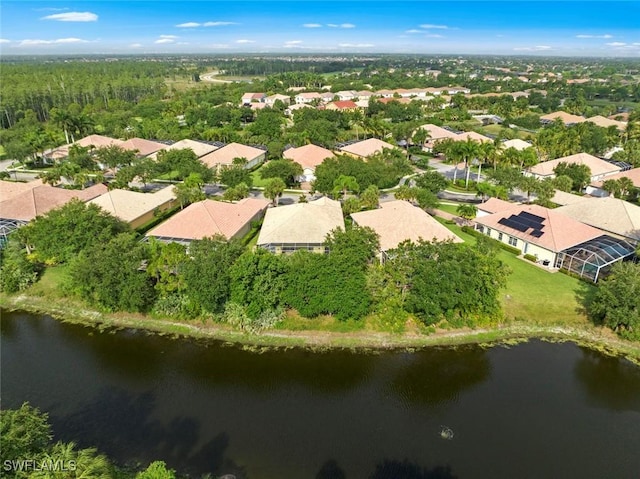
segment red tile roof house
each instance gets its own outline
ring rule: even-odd
[[[566,125],[572,125],[586,121],[584,117],[579,116],[570,114],[563,111],[557,111],[540,117],[540,123],[545,124],[552,123],[558,119],[559,119]]]
[[[112,138],[100,135],[90,135],[72,143],[45,151],[43,157],[44,160],[59,160],[68,157],[69,153],[69,148],[73,145],[80,146],[86,148],[99,148],[112,146],[114,145],[121,146],[123,142],[122,140]]]
[[[541,179],[546,178],[555,178],[554,170],[560,163],[575,164],[582,164],[588,166],[591,172],[591,182],[605,179],[621,171],[621,167],[598,158],[592,155],[585,153],[577,154],[541,162],[529,168],[524,174]]]
[[[243,94],[240,106],[249,105],[252,103],[263,103],[267,96],[265,93],[256,93],[251,92]]]
[[[464,242],[459,237],[452,233],[444,226],[423,210],[403,200],[396,200],[380,204],[380,208],[351,214],[354,223],[363,227],[371,227],[380,237],[380,260],[384,260],[388,251],[397,248],[400,243],[407,240],[417,243],[421,239],[425,241],[450,241],[458,243]]]
[[[315,170],[317,166],[321,164],[324,160],[335,156],[331,151],[322,147],[313,144],[309,144],[301,147],[288,149],[284,151],[283,156],[286,159],[291,160],[301,165],[303,169],[303,175],[297,178],[297,180],[302,183],[315,181]]]
[[[123,142],[119,145],[122,149],[130,151],[137,151],[136,156],[139,158],[145,157],[149,155],[167,147],[167,145],[165,144],[148,140],[139,138],[132,138]]]
[[[358,105],[354,101],[348,100],[340,101],[331,102],[327,104],[325,109],[329,110],[348,111],[354,111],[358,109]]]
[[[188,139],[184,139],[179,141],[168,146],[164,145],[162,149],[149,155],[150,158],[155,159],[160,151],[167,151],[185,149],[191,149],[198,158],[199,158],[213,151],[218,149],[220,147],[197,141]]]
[[[633,184],[635,188],[640,188],[640,168],[633,168],[633,169],[614,174],[607,177],[606,180],[617,180],[621,178],[629,178]],[[603,180],[599,180],[591,183],[586,189],[586,193],[595,196],[602,197],[609,196],[609,193],[602,188]]]
[[[554,267],[559,254],[567,249],[603,235],[603,231],[584,224],[554,210],[537,205],[514,205],[513,207],[493,214],[476,218],[476,229],[492,238],[516,248],[524,254],[532,255],[545,264]]]
[[[382,152],[385,149],[395,149],[395,146],[381,140],[374,138],[369,138],[371,139],[364,140],[339,148],[342,153],[345,153],[357,158],[366,158],[376,153]]]
[[[155,238],[164,242],[176,242],[187,245],[193,241],[220,234],[229,240],[243,237],[250,231],[252,222],[260,220],[271,202],[265,199],[246,198],[236,203],[231,203],[212,200],[204,200],[190,205],[161,224],[147,232],[146,236]]]
[[[44,215],[53,209],[63,205],[75,198],[85,202],[107,192],[108,188],[102,184],[97,184],[82,190],[71,190],[43,184],[39,181],[23,184],[23,188],[18,188],[10,182],[0,181],[0,219],[5,220],[11,220],[21,224],[27,223],[38,216]]]
[[[261,149],[237,143],[230,143],[200,158],[200,161],[205,164],[208,168],[218,170],[224,166],[231,166],[235,158],[243,158],[247,161],[244,166],[245,169],[250,169],[265,161],[267,152]]]

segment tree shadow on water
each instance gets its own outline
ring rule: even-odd
[[[458,476],[454,475],[450,466],[436,466],[433,468],[427,468],[411,462],[405,459],[404,461],[394,460],[386,460],[376,466],[375,470],[369,477],[369,479],[457,479]]]
[[[317,474],[316,473],[315,479],[346,479],[346,475],[345,473],[335,460],[331,459],[325,462],[321,467]]]
[[[246,470],[225,455],[230,443],[230,438],[226,432],[221,432],[198,448],[198,444],[201,440],[201,425],[196,417],[174,416],[167,425],[151,416],[157,406],[153,393],[132,394],[122,389],[109,388],[100,392],[93,401],[69,415],[61,417],[51,417],[57,440],[74,441],[81,447],[95,447],[119,464],[134,467],[145,466],[154,460],[161,460],[181,474],[199,475],[206,474],[220,475],[233,474],[239,479],[247,479]]]

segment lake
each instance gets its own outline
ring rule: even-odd
[[[102,332],[86,327],[61,323],[46,316],[1,312],[2,408],[15,408],[25,400],[49,413],[57,440],[74,441],[84,447],[94,446],[120,464],[143,464],[160,459],[179,472],[195,476],[233,474],[238,478],[382,479],[557,478],[640,478],[640,368],[623,359],[608,357],[570,343],[548,343],[537,340],[511,347],[428,348],[411,353],[395,351],[367,354],[338,350],[320,353],[294,349],[254,353],[216,342],[166,338],[137,331]],[[443,427],[454,434],[452,438],[443,438]]]

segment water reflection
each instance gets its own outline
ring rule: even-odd
[[[408,361],[398,372],[397,376],[393,379],[390,385],[392,391],[400,396],[403,402],[409,402],[413,404],[438,405],[455,402],[463,391],[468,390],[480,384],[489,378],[491,371],[491,364],[485,351],[478,348],[464,347],[454,349],[434,348],[425,350],[411,355],[407,355]]]
[[[401,461],[395,460],[386,460],[377,465],[375,471],[369,477],[369,479],[456,479],[459,477],[454,474],[449,466],[437,466],[433,468],[424,467],[406,460]]]
[[[587,395],[588,402],[593,406],[619,411],[631,411],[640,412],[640,368],[625,360],[609,357],[582,347],[582,356],[576,363],[574,370],[579,383]]]

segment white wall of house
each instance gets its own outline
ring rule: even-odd
[[[266,157],[266,152],[254,158],[246,163],[244,167],[245,169],[249,169],[252,168],[265,161]]]
[[[477,229],[492,238],[516,248],[520,250],[522,254],[529,254],[537,257],[539,262],[548,261],[550,266],[554,266],[557,254],[552,251],[548,250],[537,245],[500,231],[481,225],[477,225]]]

